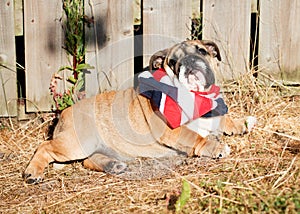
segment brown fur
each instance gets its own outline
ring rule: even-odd
[[[38,148],[23,174],[24,179],[28,183],[39,183],[43,178],[43,172],[45,167],[50,163],[54,161],[61,162],[84,159],[84,166],[93,170],[104,171],[111,173],[119,173],[124,171],[126,167],[126,161],[130,160],[136,157],[161,157],[177,155],[181,153],[191,156],[208,156],[217,158],[225,147],[216,139],[208,137],[204,138],[190,129],[186,125],[175,129],[170,129],[151,105],[150,101],[144,97],[137,94],[132,88],[124,91],[114,91],[100,94],[92,98],[82,100],[71,107],[63,111],[60,119],[54,133],[53,139],[42,143]],[[216,57],[220,59],[219,52],[215,45],[208,42],[188,42],[183,46],[174,46],[173,48],[164,50],[153,56],[150,62],[150,67],[155,67],[160,66],[164,63],[169,66],[168,59],[181,57],[180,49],[184,46],[184,49],[193,52],[196,46],[205,48],[209,54],[206,58],[211,58]],[[238,121],[234,121],[227,116],[221,119],[219,130],[231,134],[237,134],[245,132],[244,120]]]

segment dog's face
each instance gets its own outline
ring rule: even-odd
[[[214,70],[213,65],[215,65],[214,61],[217,60],[221,61],[219,49],[215,43],[211,41],[203,40],[190,40],[174,45],[173,47],[158,52],[153,55],[150,60],[150,69],[163,67],[171,78],[178,78],[179,82],[180,82],[190,90],[199,91],[204,91],[209,89],[211,85],[215,83]]]

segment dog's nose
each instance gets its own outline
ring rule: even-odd
[[[194,56],[193,55],[190,59],[192,63],[193,61],[193,64],[196,60]]]
[[[197,59],[197,57],[193,55],[189,55],[185,57],[186,59],[187,64],[189,64],[190,65],[195,63]]]

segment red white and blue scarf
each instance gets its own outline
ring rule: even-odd
[[[212,85],[209,91],[205,92],[194,91],[190,91],[179,83],[174,83],[177,79],[172,80],[166,73],[164,69],[158,69],[152,74],[148,71],[144,71],[138,76],[139,84],[139,93],[151,100],[152,104],[156,106],[165,118],[168,124],[172,128],[176,128],[200,117],[205,117],[205,118],[223,115],[227,113],[228,109],[220,93],[220,89],[217,85]]]

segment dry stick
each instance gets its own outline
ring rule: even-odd
[[[267,132],[281,136],[289,138],[293,140],[300,141],[300,138],[298,138],[294,136],[289,135],[277,132],[266,129],[255,127],[253,128],[258,130]]]
[[[236,184],[228,182],[223,182],[221,183],[229,186],[231,186],[231,188],[236,189],[249,190],[253,190],[247,187],[240,186]]]
[[[121,182],[111,183],[113,184],[108,184],[104,186],[99,186],[87,189],[84,190],[77,193],[76,194],[65,199],[52,204],[43,208],[46,208],[44,209],[52,207],[59,204],[66,202],[82,194],[93,191],[100,189],[103,189],[103,187],[106,187],[114,185],[123,183],[123,181],[119,181]]]
[[[44,126],[44,125],[52,120],[52,118],[49,119],[45,121],[34,129],[29,132],[28,135],[32,134],[33,133],[37,130]],[[13,142],[16,146],[27,137],[29,136],[26,135],[24,136],[16,142]],[[24,150],[22,149],[21,149],[22,151]]]
[[[269,201],[267,201],[257,192],[250,186],[251,185],[246,182],[243,182],[247,188],[249,188],[252,193],[254,194],[263,202],[269,207],[270,207],[270,204],[267,202]],[[277,213],[279,212],[274,212]]]
[[[8,141],[9,142],[4,142],[5,144],[10,145],[8,148],[10,148],[11,145],[11,143],[15,145],[18,149],[24,153],[23,147],[22,149],[19,145],[19,143],[27,137],[29,136],[26,135],[22,137],[22,138],[15,142],[11,137]],[[46,123],[47,123],[53,119],[49,119],[49,120],[43,122],[43,123],[33,130],[28,133],[31,134],[40,128]],[[38,119],[38,117],[37,117],[32,121],[27,122],[25,125],[22,126],[25,127],[29,125],[29,124],[34,122],[34,121]],[[14,130],[14,133],[18,132],[18,131],[23,128],[21,127],[19,128]]]
[[[9,115],[9,110],[7,98],[5,88],[5,83],[3,79],[2,73],[0,73],[1,85],[2,85],[3,95],[4,100],[7,113],[9,117],[9,121],[12,129],[14,130],[14,127],[10,116]],[[1,62],[0,65],[1,66],[8,69],[9,70],[14,71],[12,72],[16,72],[14,70],[10,69],[2,64]]]
[[[271,175],[278,174],[282,174],[281,177],[279,177],[273,185],[272,188],[275,189],[282,185],[282,184],[287,181],[284,181],[278,185],[278,184],[286,175],[291,169],[297,157],[298,156],[295,156],[292,161],[288,169],[284,171],[276,173],[274,173]],[[294,136],[292,136],[285,134],[269,130],[265,129],[261,129],[261,128],[254,127],[255,129],[268,132],[271,133],[276,134],[280,136],[286,137],[297,141],[300,141],[300,139]],[[268,176],[263,176],[266,177]]]
[[[24,152],[24,150],[18,145],[19,144],[14,141],[12,139],[11,141],[11,137],[8,141],[9,142],[3,141],[8,147],[12,152],[13,150],[11,148],[11,144],[10,143],[14,144],[19,150],[20,151]]]
[[[279,186],[281,186],[293,176],[294,176],[294,174],[299,170],[298,166],[293,172],[291,172],[289,176],[282,182],[275,187],[276,190]]]
[[[259,73],[259,74],[268,79],[272,82],[273,82],[286,89],[290,91],[293,90],[291,89],[287,86],[284,85],[278,81],[270,77],[262,72]]]
[[[277,164],[275,168],[275,171],[277,171],[277,169],[278,169],[281,162],[284,156],[284,154],[288,146],[290,140],[286,140],[286,142],[279,157],[279,161],[278,159]]]
[[[272,188],[275,189],[285,182],[285,181],[278,185],[277,185],[286,175],[291,169],[297,157],[298,156],[295,156],[292,161],[290,165],[287,170],[285,170],[281,177],[278,178],[273,185]]]
[[[257,182],[265,178],[272,177],[276,175],[281,175],[285,174],[286,171],[279,171],[281,172],[277,172],[265,175],[266,176],[261,176],[247,180],[247,181],[244,182],[247,183]]]

